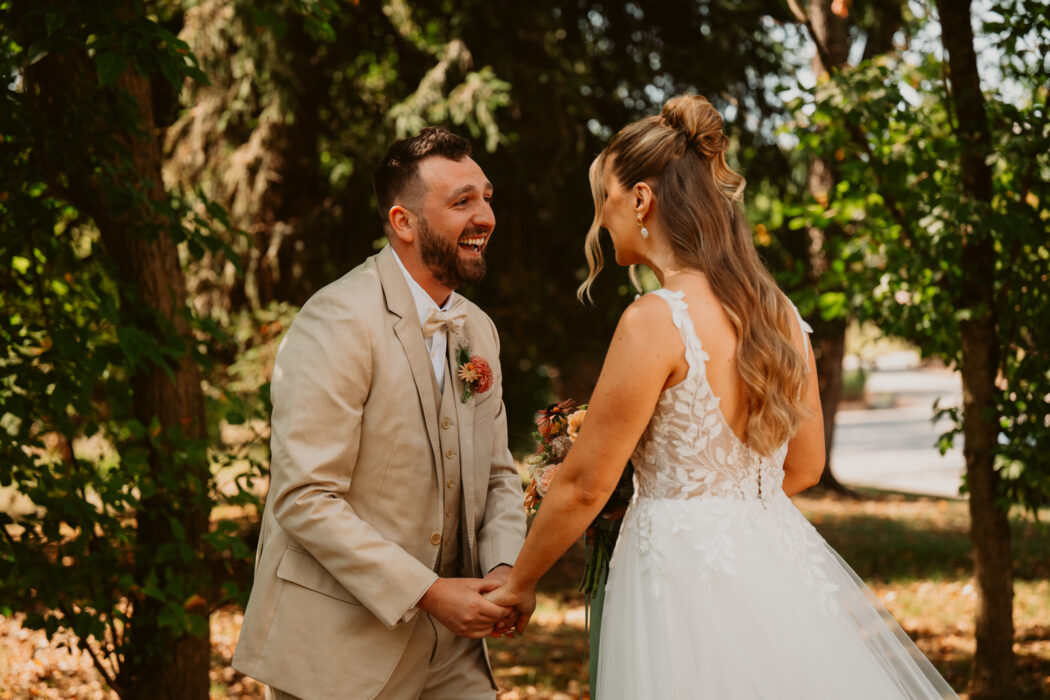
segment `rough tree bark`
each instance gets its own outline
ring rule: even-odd
[[[819,315],[811,319],[814,330],[812,340],[817,369],[824,425],[826,466],[820,477],[820,486],[842,494],[852,494],[834,475],[831,462],[831,451],[835,429],[835,418],[842,395],[842,366],[845,350],[846,319],[823,320]],[[812,0],[809,4],[809,16],[814,39],[826,49],[816,54],[812,60],[813,69],[818,75],[832,72],[846,64],[849,52],[848,27],[845,19],[831,12],[832,0]],[[811,280],[816,285],[828,267],[827,247],[848,235],[839,225],[833,224],[823,229],[812,227],[808,230]],[[821,159],[814,159],[809,165],[808,184],[810,192],[818,201],[826,203],[835,183],[834,164]]]
[[[1013,583],[1010,529],[1007,511],[998,505],[999,477],[993,465],[999,429],[995,406],[996,378],[1000,360],[995,307],[995,250],[992,234],[984,222],[962,226],[962,274],[964,282],[959,306],[972,314],[960,324],[962,355],[964,453],[970,494],[971,536],[978,601],[976,620],[977,645],[970,690],[973,698],[980,700],[1013,697],[1014,668],[1012,604]],[[986,160],[992,146],[974,47],[970,0],[938,0],[943,43],[947,52],[952,109],[957,123],[964,197],[972,201],[990,203],[993,191],[991,170]]]
[[[186,303],[186,287],[174,242],[152,212],[139,210],[99,223],[104,245],[117,264],[121,279],[133,289],[141,301],[163,316],[183,338],[190,338],[190,329],[180,312]],[[124,700],[171,700],[209,697],[210,638],[187,635],[169,641],[168,654],[125,665]],[[198,365],[186,354],[173,366],[174,382],[157,366],[138,372],[133,379],[135,416],[145,425],[158,418],[162,430],[177,426],[191,439],[203,439],[205,430],[204,402]],[[176,541],[169,519],[172,498],[183,504],[176,509],[190,547],[200,552],[202,536],[207,532],[209,513],[197,505],[200,496],[162,493],[151,501],[144,501],[137,516],[136,569],[148,571],[150,555],[166,543]],[[122,76],[118,84],[135,100],[144,130],[143,134],[121,134],[145,186],[143,193],[152,201],[163,201],[165,196],[161,176],[161,150],[153,115],[150,82],[131,69]],[[132,644],[138,639],[154,643],[168,634],[156,621],[162,605],[150,597],[138,603],[131,631]],[[149,466],[157,474],[174,468],[170,456],[152,448]],[[205,463],[196,476],[200,489],[207,490],[209,474]],[[201,591],[202,598],[194,612],[206,614],[205,591]],[[182,474],[176,478],[182,486],[193,482]]]
[[[171,222],[156,212],[150,203],[166,201],[161,174],[161,151],[153,110],[151,81],[130,67],[119,79],[116,88],[131,99],[138,116],[138,125],[124,124],[91,107],[115,95],[99,86],[96,69],[82,48],[71,46],[67,51],[50,53],[25,70],[26,103],[43,130],[66,138],[62,147],[47,153],[48,144],[40,143],[40,157],[51,159],[55,173],[63,173],[50,185],[79,209],[91,216],[99,230],[103,248],[114,264],[124,309],[141,309],[134,321],[143,329],[162,332],[153,325],[156,317],[171,325],[179,336],[190,341],[191,333],[184,315],[186,287],[174,242],[167,232]],[[113,685],[123,700],[202,700],[208,697],[210,642],[208,636],[183,635],[175,638],[158,620],[161,604],[147,596],[134,601],[134,611],[128,633],[136,655],[124,659]],[[158,484],[158,495],[144,499],[136,515],[137,538],[133,545],[134,568],[140,576],[149,569],[154,553],[179,539],[173,531],[173,518],[185,533],[185,542],[198,553],[202,549],[201,538],[207,531],[209,513],[201,504],[210,476],[207,463],[179,467],[160,439],[141,444],[147,452],[151,475]],[[173,378],[154,364],[138,368],[131,378],[133,415],[145,427],[158,420],[162,434],[175,427],[188,439],[202,439],[205,434],[204,402],[198,366],[188,352],[169,365]],[[137,179],[140,198],[118,203],[108,200],[96,168],[100,160]],[[207,615],[207,590],[188,602],[188,611]],[[173,576],[195,578],[208,567],[201,557],[198,571],[172,571]],[[139,653],[146,648],[163,650],[155,654]],[[172,491],[163,485],[178,484]]]

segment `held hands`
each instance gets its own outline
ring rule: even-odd
[[[513,582],[509,581],[497,589],[486,594],[485,598],[491,602],[511,610],[506,619],[502,624],[513,633],[523,634],[536,607],[535,585],[522,589],[517,588]]]
[[[458,636],[478,639],[491,635],[504,618],[514,612],[510,608],[498,605],[486,599],[483,595],[499,586],[499,582],[486,579],[456,578],[438,578],[430,587],[418,603],[418,607],[429,614]]]
[[[506,584],[512,567],[501,564],[482,579],[460,578],[438,578],[427,591],[417,606],[436,619],[456,635],[470,638],[495,637],[511,637],[524,631],[535,607],[535,588],[523,593]]]
[[[508,609],[506,614],[495,626],[489,636],[496,638],[501,638],[505,637],[512,638],[515,633],[515,627],[518,616],[516,610]],[[502,564],[494,568],[485,576],[484,581],[489,584],[491,584],[487,593],[505,584],[511,569],[509,565]]]

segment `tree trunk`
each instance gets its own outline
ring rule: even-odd
[[[825,469],[821,475],[820,485],[841,494],[853,496],[858,495],[839,482],[831,470],[831,452],[836,424],[836,415],[842,395],[843,383],[842,367],[845,351],[845,321],[840,320],[827,322],[823,321],[814,326],[813,344],[817,367],[818,381],[821,398],[821,406],[824,425],[825,451],[827,462]]]
[[[837,480],[832,470],[831,455],[837,410],[842,394],[842,364],[844,356],[846,323],[844,319],[825,320],[817,317],[810,319],[814,329],[813,340],[825,433],[825,468],[821,475],[820,485],[838,493],[856,495]],[[813,59],[813,68],[818,75],[831,72],[845,65],[848,58],[848,34],[846,20],[831,13],[831,0],[812,0],[809,4],[809,14],[815,41],[825,47],[827,59],[832,65],[825,65],[819,52]],[[825,229],[809,228],[810,270],[814,286],[818,285],[829,266],[828,250],[836,248],[846,233],[840,226],[833,224]],[[808,180],[810,192],[816,200],[826,204],[835,184],[835,176],[832,164],[821,159],[815,159],[810,163]]]
[[[959,306],[972,314],[960,323],[962,355],[964,453],[970,494],[971,536],[978,601],[976,620],[977,646],[971,684],[972,697],[978,700],[1013,697],[1014,667],[1012,605],[1013,587],[1010,530],[1007,510],[999,506],[999,476],[993,466],[999,428],[995,405],[999,350],[995,304],[995,251],[992,237],[984,222],[966,223],[961,230],[963,290]],[[948,55],[949,80],[959,140],[964,198],[989,204],[992,196],[992,175],[985,158],[991,151],[990,135],[974,50],[970,0],[938,0],[943,42]]]
[[[143,303],[172,323],[180,337],[191,340],[190,329],[180,313],[186,302],[186,286],[174,242],[162,227],[167,221],[147,210],[116,218],[99,227],[105,248],[116,261],[121,279]],[[126,664],[117,683],[123,687],[125,700],[203,699],[209,696],[210,637],[186,635],[173,639],[157,618],[164,604],[147,597],[137,606],[131,630],[132,643],[141,639],[144,647],[163,640],[163,653],[138,658]],[[210,475],[207,463],[192,465],[188,473],[164,451],[152,445],[148,461],[157,481],[165,484],[165,475],[180,485],[181,494],[162,491],[152,499],[144,501],[137,516],[136,567],[142,577],[151,568],[153,555],[159,547],[178,541],[169,518],[174,510],[190,547],[199,553],[203,535],[208,531],[208,511],[201,504],[200,491],[207,492]],[[179,427],[187,438],[201,440],[205,433],[204,400],[198,366],[187,352],[172,369],[174,381],[158,366],[143,368],[133,379],[135,416],[145,425],[158,418],[162,430]],[[138,174],[150,189],[142,193],[154,202],[164,201],[161,150],[153,115],[150,82],[131,69],[120,78],[120,85],[137,103],[144,134],[123,134]],[[199,591],[203,599],[187,612],[207,615],[206,590]],[[188,572],[173,572],[176,577]]]
[[[169,232],[172,222],[153,207],[167,204],[161,176],[161,149],[153,113],[151,82],[131,67],[118,79],[118,87],[133,101],[139,124],[124,123],[103,108],[93,112],[90,106],[115,97],[99,85],[95,67],[86,54],[75,49],[50,53],[25,71],[27,105],[37,122],[51,133],[67,133],[72,114],[80,137],[60,153],[40,153],[63,178],[51,185],[96,222],[106,255],[113,261],[125,320],[139,330],[159,334],[172,330],[186,342],[187,352],[164,367],[144,362],[131,377],[133,415],[144,427],[159,423],[159,430],[137,444],[147,455],[149,474],[158,494],[143,498],[136,514],[137,536],[132,546],[136,578],[141,583],[160,549],[182,541],[199,555],[208,525],[209,464],[180,440],[201,441],[205,436],[205,409],[199,369],[188,350],[193,338],[185,316],[186,287],[175,244]],[[137,598],[127,630],[131,644],[115,679],[115,689],[124,700],[203,700],[209,696],[209,636],[175,635],[159,621],[163,604],[147,596]],[[207,583],[208,562],[200,555],[193,561],[160,573],[159,587],[164,589],[167,575],[176,582]],[[118,203],[100,182],[103,177],[132,178],[141,197]],[[184,602],[187,612],[207,615],[207,591],[202,585],[197,595]]]
[[[329,86],[315,56],[316,46],[304,27],[304,20],[296,15],[289,23],[284,41],[295,82],[287,87],[294,110],[294,119],[284,118],[264,147],[271,151],[278,177],[268,189],[256,217],[265,223],[255,233],[256,246],[251,252],[256,290],[247,297],[252,306],[264,307],[274,301],[288,301],[301,305],[316,291],[343,272],[331,270],[330,252],[326,238],[331,238],[330,221],[322,221],[322,213],[327,204],[329,185],[321,173],[317,139],[321,130],[320,115],[329,99]]]
[[[874,16],[874,21],[869,28],[862,56],[862,60],[866,61],[889,52],[893,47],[893,40],[896,33],[904,23],[903,14],[903,0],[880,0],[871,4],[870,10]]]

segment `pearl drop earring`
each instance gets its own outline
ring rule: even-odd
[[[649,235],[649,231],[647,229],[644,225],[642,220],[641,215],[639,215],[637,221],[640,228],[640,234],[643,239],[648,239]]]

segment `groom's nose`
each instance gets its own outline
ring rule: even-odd
[[[495,225],[495,216],[490,202],[482,200],[481,204],[476,210],[471,222],[472,226],[486,233],[491,232]]]

